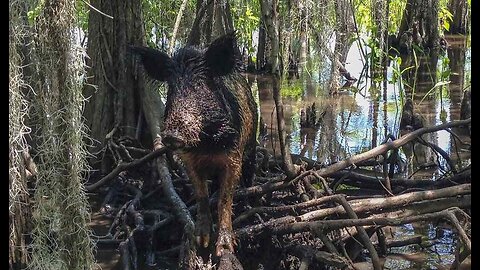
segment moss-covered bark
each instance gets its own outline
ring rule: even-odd
[[[9,269],[21,269],[25,267],[28,260],[27,244],[26,234],[28,233],[31,215],[29,201],[29,195],[27,187],[26,164],[23,155],[27,150],[27,146],[25,136],[28,132],[28,128],[24,124],[28,106],[24,93],[26,87],[22,67],[22,53],[20,49],[26,34],[26,28],[21,17],[24,2],[9,0],[9,11],[9,233]]]
[[[74,2],[66,0],[46,0],[41,8],[41,12],[35,21],[35,74],[37,83],[34,87],[36,95],[32,105],[35,109],[38,131],[36,140],[38,144],[36,157],[38,168],[38,173],[34,198],[32,240],[32,259],[29,265],[31,269],[94,269],[93,244],[90,237],[88,203],[83,187],[82,175],[86,169],[84,140],[85,130],[82,117],[83,103],[82,88],[85,75],[84,54],[79,45],[75,43],[74,29],[76,17]]]

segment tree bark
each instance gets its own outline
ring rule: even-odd
[[[266,32],[267,34],[270,46],[269,56],[268,57],[265,70],[269,73],[274,74],[280,74],[279,57],[280,48],[279,39],[279,27],[278,0],[262,0],[260,1],[262,17],[262,22],[265,23]]]
[[[143,20],[141,9],[141,1],[126,1],[116,0],[112,1],[102,0],[95,0],[90,3],[106,14],[113,16],[113,20],[93,10],[89,12],[88,47],[87,53],[89,57],[87,64],[90,68],[88,75],[88,84],[84,89],[84,94],[89,100],[85,108],[85,116],[92,138],[99,143],[94,144],[90,152],[97,152],[105,145],[106,137],[119,134],[134,138],[138,134],[144,134],[148,139],[148,134],[144,132],[137,132],[136,128],[141,110],[139,95],[139,90],[142,86],[134,78],[131,63],[131,58],[127,52],[127,46],[133,44],[140,45],[144,44]],[[102,168],[103,173],[109,172],[112,163],[105,159]],[[93,160],[92,164],[99,160]]]
[[[25,120],[29,107],[25,93],[25,77],[22,60],[26,55],[22,53],[22,49],[26,49],[25,37],[31,35],[25,23],[26,19],[22,16],[26,15],[25,8],[26,2],[14,1],[10,0],[9,5],[9,108],[9,220],[9,269],[24,269],[28,262],[28,253],[27,248],[28,242],[27,235],[31,229],[31,209],[28,189],[27,188],[27,166],[26,161],[23,157],[23,153],[28,152],[28,147],[25,136],[28,132],[28,128],[25,124]]]
[[[437,0],[408,0],[402,17],[399,33],[397,37],[400,41],[409,39],[415,44],[423,48],[428,48],[432,50],[438,49],[439,45],[438,14],[439,5]],[[401,46],[406,44],[400,44]]]
[[[450,0],[448,7],[453,16],[453,20],[450,24],[450,28],[446,32],[449,34],[464,34],[462,35],[468,34],[469,29],[468,28],[468,24],[470,20],[470,15],[468,12],[467,0]]]
[[[192,45],[203,46],[208,44],[216,38],[233,30],[233,23],[229,1],[230,0],[197,0],[196,10],[196,16],[190,32],[187,44]]]
[[[83,186],[83,176],[87,168],[86,164],[85,129],[82,114],[84,99],[82,92],[85,74],[84,51],[78,44],[74,43],[77,38],[72,30],[75,26],[76,11],[74,2],[66,0],[48,0],[41,6],[41,13],[35,20],[36,77],[38,82],[35,88],[37,97],[32,105],[37,107],[39,132],[37,155],[38,174],[34,197],[31,260],[28,269],[94,269],[93,244],[90,237],[88,203]]]

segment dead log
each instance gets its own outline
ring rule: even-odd
[[[373,213],[380,211],[385,211],[394,208],[405,207],[411,204],[443,198],[453,197],[463,195],[464,198],[470,199],[469,194],[471,194],[471,184],[465,184],[437,190],[413,192],[388,198],[379,198],[354,200],[349,202],[352,208],[357,214],[366,212]],[[339,206],[311,211],[302,215],[292,216],[286,216],[279,218],[270,220],[264,223],[247,226],[236,230],[236,235],[240,238],[250,238],[266,230],[272,233],[289,232],[294,232],[307,231],[307,228],[291,231],[291,228],[286,229],[286,225],[299,228],[301,227],[300,222],[305,222],[318,220],[334,214],[342,215],[346,213],[344,208]],[[333,195],[328,197],[333,201],[336,197],[340,197],[343,195]]]
[[[420,235],[415,235],[417,236],[407,237],[400,239],[386,240],[385,244],[386,248],[399,247],[407,246],[409,245],[413,245],[417,244],[417,245],[421,244],[422,240],[422,236]],[[374,243],[374,245],[378,245],[378,243]]]

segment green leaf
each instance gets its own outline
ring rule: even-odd
[[[438,87],[449,84],[451,82],[449,81],[439,81],[441,82],[437,82],[423,97],[420,101],[419,104],[419,106],[428,95],[429,95]]]
[[[442,107],[440,114],[440,119],[442,122],[446,122],[447,114],[446,109],[445,111]]]

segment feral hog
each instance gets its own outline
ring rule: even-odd
[[[257,109],[249,85],[239,71],[241,58],[235,34],[229,33],[217,39],[203,51],[190,47],[181,48],[171,57],[162,52],[147,47],[132,47],[133,52],[138,54],[148,75],[153,78],[167,83],[168,88],[162,139],[164,145],[177,151],[185,166],[190,179],[194,187],[198,207],[195,229],[197,244],[205,247],[209,246],[212,224],[208,201],[209,195],[207,179],[218,181],[219,189],[216,255],[221,256],[226,252],[234,252],[234,238],[231,219],[234,189],[241,180],[249,184],[255,171],[255,158],[257,115]]]

